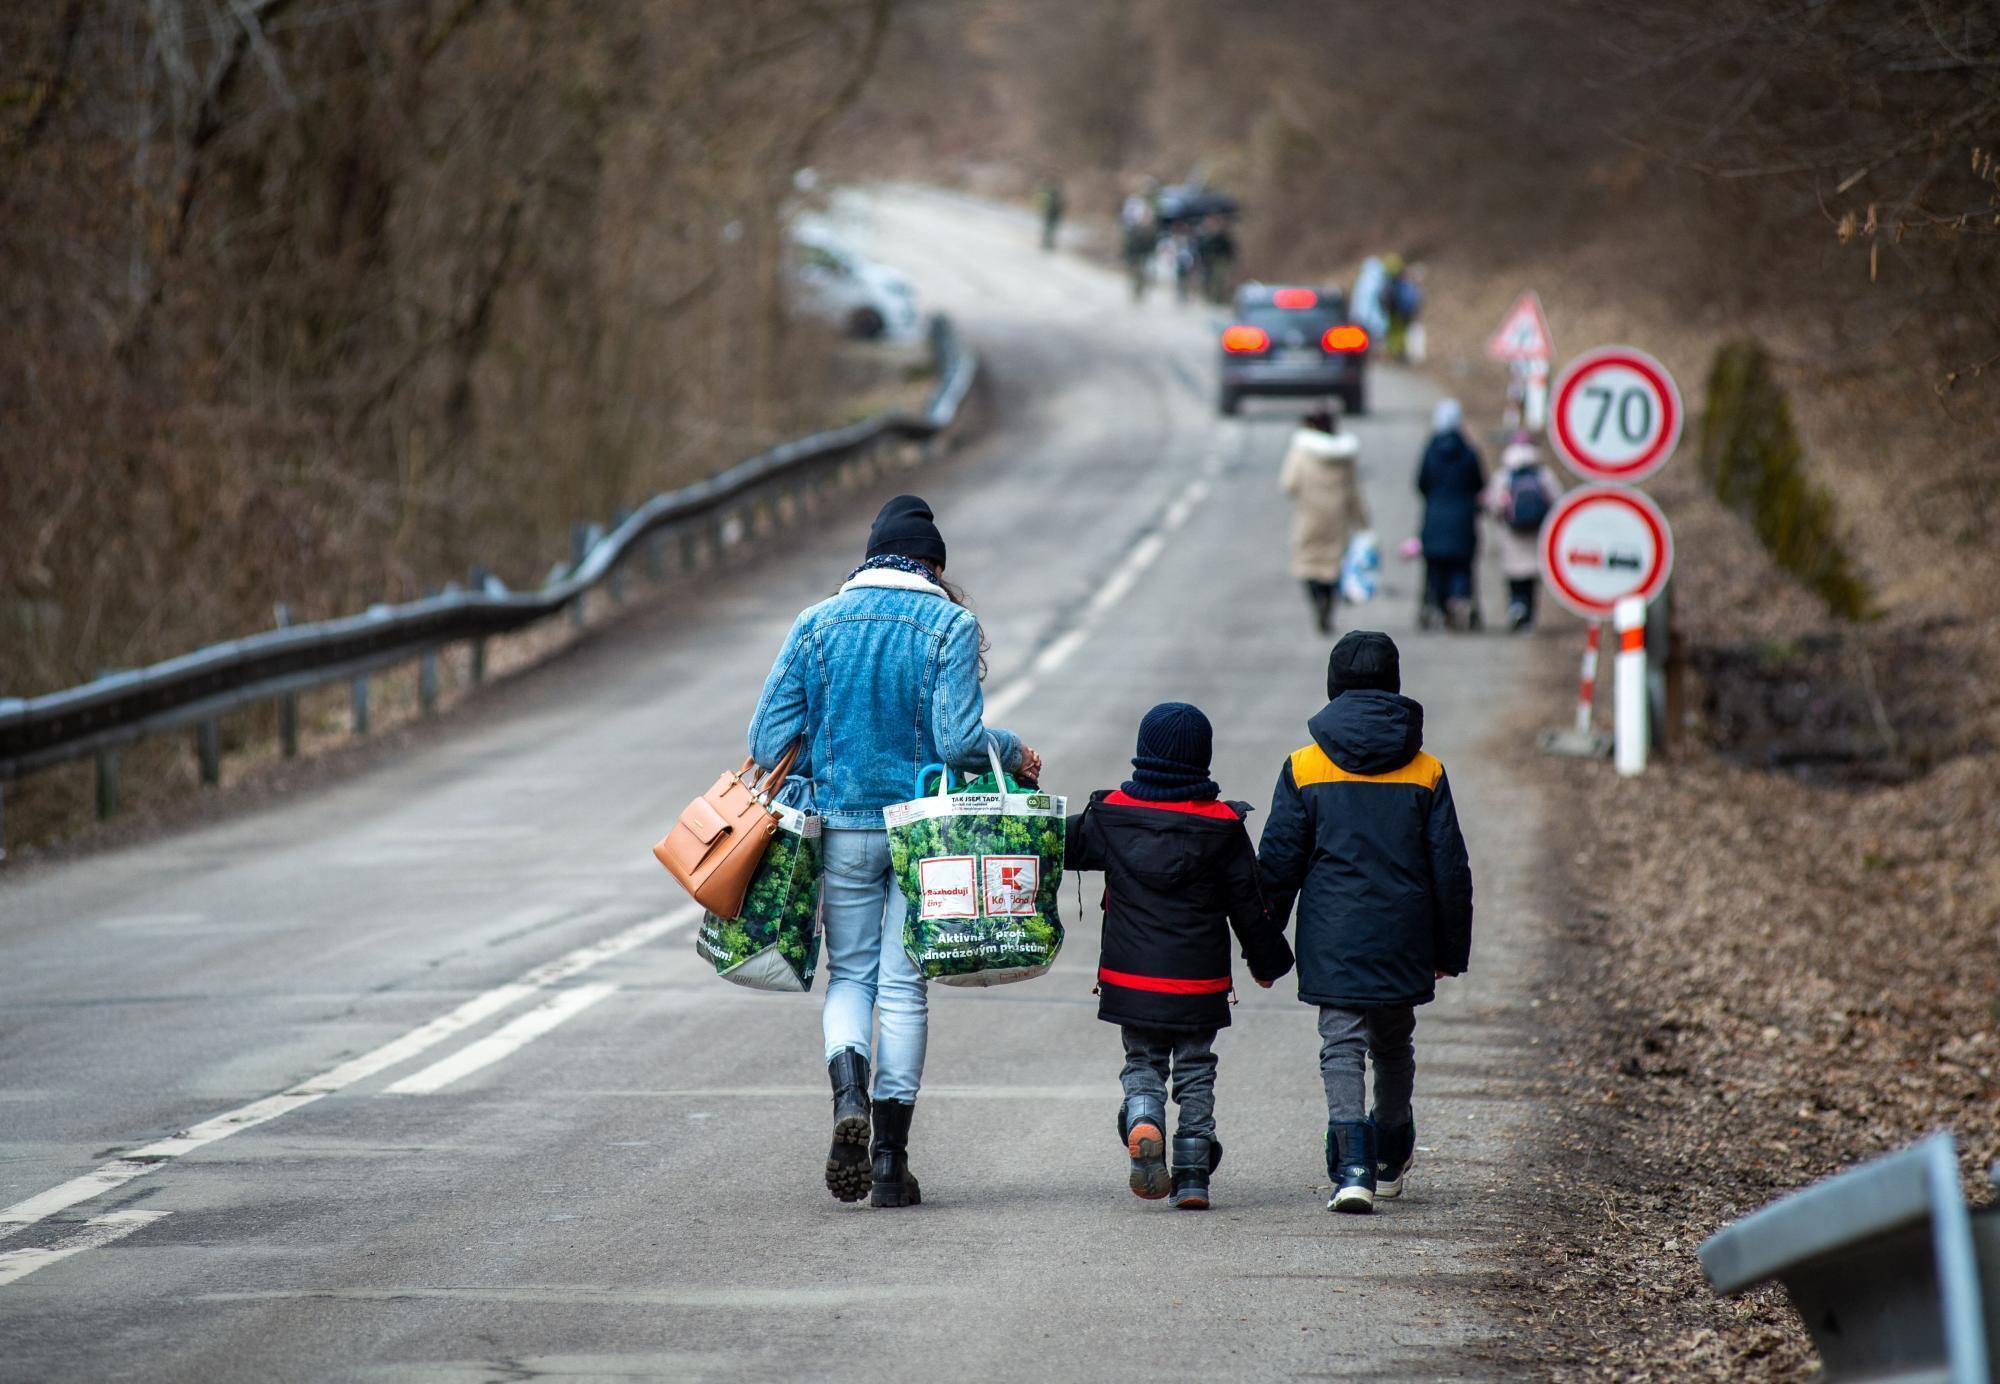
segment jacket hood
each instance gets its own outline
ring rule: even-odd
[[[1373,690],[1350,690],[1329,703],[1307,723],[1314,741],[1338,767],[1352,774],[1370,775],[1387,773],[1407,765],[1422,747],[1423,709],[1419,703],[1404,695]]]
[[[1353,434],[1345,432],[1329,434],[1315,429],[1302,427],[1294,431],[1290,445],[1315,456],[1323,458],[1351,458],[1358,455],[1358,441]]]

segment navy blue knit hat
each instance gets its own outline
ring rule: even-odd
[[[928,503],[915,495],[900,495],[890,500],[882,507],[871,528],[865,557],[870,558],[888,555],[895,555],[933,563],[942,568],[946,561],[946,546]]]
[[[1212,726],[1200,709],[1186,703],[1170,702],[1155,706],[1143,717],[1138,734],[1133,777],[1121,786],[1128,796],[1150,801],[1181,801],[1215,799],[1220,787],[1209,777],[1212,751]]]
[[[1327,678],[1328,700],[1336,699],[1345,691],[1367,689],[1398,693],[1400,689],[1400,665],[1399,650],[1389,635],[1378,631],[1355,630],[1347,633],[1336,643],[1330,655]]]

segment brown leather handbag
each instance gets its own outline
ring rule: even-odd
[[[771,804],[787,778],[804,740],[796,739],[768,774],[763,774],[749,757],[738,770],[721,775],[712,787],[685,807],[673,828],[652,849],[656,858],[705,909],[723,918],[739,917],[748,887],[777,830],[778,817]]]

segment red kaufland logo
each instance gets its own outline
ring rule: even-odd
[[[1036,897],[1038,892],[1040,859],[1034,856],[988,856],[983,859],[984,913],[988,916],[1032,916],[1037,912]]]

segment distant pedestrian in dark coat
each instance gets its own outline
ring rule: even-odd
[[[1222,801],[1209,770],[1213,733],[1204,713],[1185,703],[1164,703],[1148,712],[1140,726],[1133,776],[1119,790],[1094,793],[1085,811],[1068,819],[1067,868],[1101,870],[1107,877],[1099,982],[1099,1018],[1120,1025],[1126,1056],[1118,1128],[1131,1160],[1130,1189],[1147,1200],[1165,1196],[1171,1187],[1163,1134],[1169,1079],[1179,1108],[1171,1182],[1174,1206],[1201,1210],[1209,1204],[1209,1178],[1222,1155],[1214,1120],[1215,1037],[1230,1021],[1230,931],[1233,927],[1255,980],[1267,987],[1292,968],[1292,952],[1265,906],[1254,850],[1244,824],[1248,804]]]
[[[1426,598],[1422,621],[1427,627],[1440,616],[1449,627],[1462,628],[1469,625],[1474,604],[1473,566],[1477,551],[1477,524],[1485,478],[1481,457],[1461,431],[1462,414],[1457,400],[1447,398],[1435,407],[1432,430],[1420,463],[1416,487],[1426,500],[1420,536],[1426,565]]]
[[[1335,1185],[1328,1210],[1370,1211],[1376,1195],[1397,1196],[1413,1157],[1414,1007],[1434,999],[1436,979],[1462,973],[1469,963],[1473,883],[1448,780],[1441,762],[1422,751],[1422,706],[1400,693],[1399,653],[1387,634],[1356,630],[1336,643],[1328,667],[1328,705],[1308,722],[1313,742],[1292,755],[1281,771],[1259,852],[1264,888],[1281,927],[1298,901],[1296,944],[1301,999],[1320,1006],[1321,1066],[1329,1110],[1328,1172]],[[1364,1073],[1368,1055],[1375,1063],[1375,1109],[1365,1112]]]

